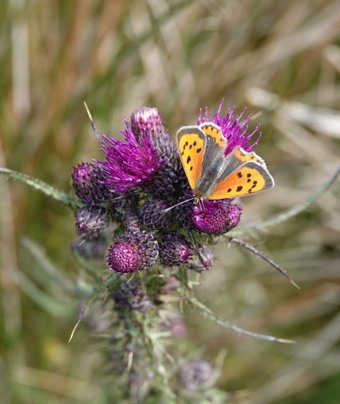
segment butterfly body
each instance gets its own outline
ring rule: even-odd
[[[221,129],[212,122],[207,122],[199,126],[187,126],[180,128],[177,134],[177,143],[182,164],[190,186],[194,193],[194,196],[199,199],[224,199],[247,195],[265,190],[274,186],[274,181],[267,168],[263,159],[253,152],[247,152],[241,147],[236,147],[230,154],[224,155],[228,144],[227,140],[223,137]]]

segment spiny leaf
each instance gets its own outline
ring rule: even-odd
[[[22,173],[17,172],[13,170],[5,168],[0,168],[0,174],[6,175],[7,177],[21,181],[35,189],[56,200],[74,209],[81,206],[81,203],[75,198],[69,194],[59,190],[44,182],[38,179],[34,178]]]
[[[240,239],[236,238],[231,238],[228,240],[232,243],[239,245],[252,253],[266,262],[288,279],[290,283],[298,289],[300,289],[300,288],[290,277],[286,270],[284,269],[269,257],[264,254],[260,251],[253,245],[252,244]]]
[[[201,302],[187,290],[181,289],[182,293],[186,299],[191,305],[197,309],[206,317],[220,325],[225,328],[229,330],[245,336],[251,337],[257,339],[272,342],[291,344],[296,342],[291,340],[276,337],[269,335],[261,334],[249,331],[239,327],[235,325],[230,322],[225,320],[218,317],[206,306]]]

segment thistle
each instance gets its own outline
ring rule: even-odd
[[[214,365],[202,360],[193,360],[188,357],[175,358],[171,369],[166,351],[175,336],[185,338],[187,334],[183,319],[172,303],[186,303],[226,329],[262,340],[289,343],[293,341],[247,331],[218,317],[195,296],[193,288],[199,273],[213,270],[215,261],[213,246],[218,243],[229,242],[238,245],[268,263],[291,281],[286,271],[252,245],[237,237],[247,233],[248,228],[239,227],[243,211],[239,197],[269,188],[274,184],[264,161],[254,151],[259,139],[259,128],[249,129],[251,118],[244,110],[238,114],[232,108],[222,115],[222,102],[216,113],[210,116],[207,109],[202,110],[195,125],[182,127],[178,132],[176,144],[166,129],[156,108],[144,107],[134,112],[122,132],[124,139],[120,140],[96,132],[103,159],[79,163],[74,167],[71,177],[75,196],[56,190],[45,183],[6,169],[0,169],[2,173],[21,180],[70,207],[74,212],[77,237],[71,246],[76,258],[89,276],[87,287],[75,286],[72,291],[88,301],[81,312],[70,339],[94,301],[101,299],[110,320],[102,330],[108,344],[107,355],[108,366],[115,378],[118,388],[116,400],[148,401],[173,403],[188,395],[198,403],[203,390],[213,397],[217,390],[211,386],[218,372]],[[298,208],[252,227],[260,230],[305,209],[334,182],[338,175],[338,170],[325,186]],[[176,347],[172,347],[170,352],[176,352]],[[65,281],[69,291],[71,285]]]
[[[112,215],[119,237],[114,235],[107,257],[108,266],[115,272],[132,272],[140,270],[148,270],[157,265],[178,266],[192,269],[197,267],[197,263],[202,261],[201,251],[205,249],[206,235],[218,236],[226,233],[238,225],[243,210],[234,198],[215,200],[204,200],[201,204],[193,200],[192,190],[186,178],[177,148],[164,126],[157,109],[144,107],[134,112],[129,120],[125,122],[124,141],[117,140],[107,135],[98,136],[105,160],[91,162],[91,165],[83,165],[77,169],[81,172],[97,167],[95,177],[98,182],[99,194],[106,196],[111,193],[111,205],[115,205],[115,197],[119,195],[121,217]],[[228,145],[223,154],[237,147],[241,147],[248,152],[253,151],[258,139],[250,145],[250,141],[258,129],[248,132],[247,127],[251,117],[242,118],[243,113],[233,117],[234,110],[228,110],[226,116],[221,116],[221,105],[218,111],[210,120],[207,109],[198,119],[198,124],[210,121],[219,126]],[[89,189],[88,176],[73,173],[73,178],[79,177],[82,181],[73,181],[76,193],[87,206],[102,206],[101,200],[92,189],[83,198],[84,188]],[[132,232],[124,217],[135,214],[134,225],[138,232]],[[156,242],[159,249],[151,254],[149,246]],[[131,198],[132,193],[134,197],[134,205],[124,203]],[[94,231],[99,232],[99,226],[93,225]],[[204,264],[205,270],[212,265]],[[89,195],[93,195],[92,201],[88,199]]]

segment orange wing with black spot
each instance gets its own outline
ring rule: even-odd
[[[205,150],[206,142],[206,137],[204,132],[197,126],[186,126],[179,129],[177,133],[177,143],[181,161],[189,183],[190,187],[194,190],[195,188],[202,169],[202,163]]]
[[[249,161],[253,161],[263,165],[264,164],[265,166],[265,163],[263,159],[254,152],[246,152],[243,148],[239,147],[235,149],[234,148],[233,155],[242,163]]]
[[[208,199],[223,199],[249,195],[255,193],[268,189],[274,186],[274,181],[264,163],[262,164],[251,160],[246,162],[235,170],[229,175],[218,183],[215,188],[208,197]]]
[[[202,124],[201,123],[200,128],[205,134],[210,137],[213,138],[216,144],[225,149],[227,146],[227,141],[223,136],[222,132],[219,126],[211,122],[206,122]]]

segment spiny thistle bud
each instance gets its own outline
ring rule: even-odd
[[[161,262],[165,265],[169,266],[180,265],[185,263],[192,257],[193,253],[192,247],[185,237],[176,233],[173,232],[162,235],[161,239],[159,243],[160,257]]]
[[[133,309],[142,312],[144,312],[151,308],[153,305],[151,298],[144,292],[140,283],[140,282],[132,280],[134,281],[128,282],[123,281],[119,288],[112,293],[112,297],[115,303],[116,307],[118,311],[123,308]]]
[[[203,202],[203,207],[197,204],[193,208],[191,218],[194,225],[199,231],[210,234],[219,234],[227,232],[239,223],[242,210],[239,206],[230,204],[229,200],[208,200]]]
[[[168,226],[171,220],[171,215],[165,211],[169,206],[165,201],[159,200],[152,200],[145,203],[141,209],[139,217],[142,224],[145,227],[152,230],[164,229]]]
[[[188,390],[193,391],[200,389],[202,385],[208,382],[212,374],[212,366],[208,362],[199,360],[193,360],[185,363],[181,368],[179,374],[181,383],[184,388]]]
[[[123,224],[128,233],[140,233],[141,231],[141,225],[139,221],[139,219],[137,215],[132,213],[129,213],[125,215],[122,221]]]
[[[75,215],[76,217],[76,226],[79,233],[85,235],[89,237],[95,237],[99,235],[105,228],[108,224],[109,221],[107,213],[105,209],[92,206],[90,207],[83,207],[77,210]]]
[[[76,194],[81,201],[86,204],[94,204],[99,203],[106,200],[110,197],[110,193],[107,187],[103,183],[106,177],[102,169],[99,167],[91,163],[80,163],[75,166],[72,173],[72,183]]]
[[[112,197],[109,204],[107,204],[108,212],[112,220],[116,222],[121,222],[125,216],[129,212],[133,212],[138,204],[138,192],[131,190],[133,191],[128,191],[124,193],[112,193]]]
[[[146,135],[150,136],[157,152],[158,156],[165,160],[170,159],[174,157],[177,158],[177,150],[171,138],[165,129],[160,115],[157,108],[144,107],[137,110],[131,115],[131,128],[137,139],[138,139]]]
[[[178,192],[181,188],[181,181],[186,181],[184,173],[181,167],[178,166],[179,162],[179,158],[178,161],[173,161],[175,162],[168,161],[156,172],[151,181],[150,181],[145,184],[145,191],[151,194],[155,198],[161,198],[168,197]]]
[[[152,134],[152,137],[159,138],[162,133],[164,132],[164,128],[161,117],[156,107],[143,107],[138,109],[131,114],[131,128],[137,139],[144,135],[148,133]]]
[[[131,115],[131,128],[137,139],[147,136],[151,138],[154,147],[158,156],[163,162],[162,166],[159,169],[153,176],[151,180],[145,184],[145,190],[157,198],[164,198],[164,195],[172,195],[178,188],[177,184],[181,177],[182,169],[176,146],[175,145],[172,139],[165,129],[158,111],[156,108],[145,107],[137,110]]]
[[[193,192],[188,190],[184,194],[179,197],[177,203],[179,205],[174,208],[174,214],[177,222],[186,230],[191,231],[195,229],[195,227],[191,217],[194,204],[193,197]]]
[[[211,268],[215,259],[213,253],[210,248],[206,245],[205,244],[201,244],[198,248],[196,252],[197,255],[193,256],[191,260],[189,261],[187,265],[188,269],[190,269],[200,273],[201,272],[205,271]]]
[[[105,238],[101,236],[96,237],[88,239],[79,238],[75,240],[72,244],[72,248],[75,252],[81,256],[86,259],[96,259],[104,257],[106,248]]]
[[[111,244],[107,257],[107,262],[110,268],[114,271],[122,273],[128,273],[140,270],[144,270],[155,264],[158,258],[159,251],[158,250],[158,244],[153,234],[142,231],[140,232],[126,233]]]

